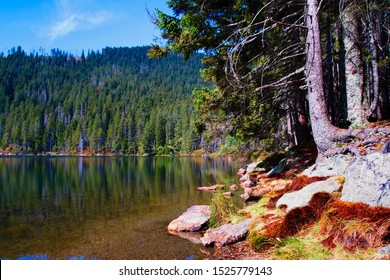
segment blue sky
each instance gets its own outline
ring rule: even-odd
[[[153,38],[159,35],[159,31],[153,26],[146,10],[149,9],[152,13],[156,7],[168,13],[166,0],[0,0],[0,52],[7,54],[12,47],[21,46],[26,52],[37,51],[41,48],[50,53],[50,49],[57,48],[78,55],[84,50],[100,50],[107,46],[111,47],[138,46],[153,44]]]

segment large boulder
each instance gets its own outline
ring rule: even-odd
[[[217,246],[222,246],[234,243],[244,239],[249,231],[250,220],[246,220],[238,224],[226,224],[214,229],[207,230],[201,240],[203,245],[206,246],[214,245]]]
[[[298,191],[285,194],[279,199],[277,203],[277,208],[283,205],[287,205],[286,211],[290,210],[297,207],[307,206],[309,203],[313,195],[317,193],[322,192],[332,193],[340,190],[342,186],[342,182],[340,182],[340,178],[329,178],[328,180],[315,182],[308,185],[302,189]]]
[[[362,202],[372,206],[381,206],[390,208],[390,154],[377,152],[366,156],[358,157],[354,158],[345,173],[345,181],[342,192],[341,200],[348,202]]]
[[[196,205],[189,208],[180,216],[176,219],[171,222],[168,226],[168,231],[190,232],[197,231],[204,229],[207,225],[207,224],[210,219],[210,207],[207,205]]]
[[[343,175],[347,168],[352,158],[351,156],[343,155],[338,155],[331,157],[319,162],[318,162],[309,168],[303,171],[302,174],[308,177],[312,177],[316,176],[321,177],[327,177],[338,176]]]

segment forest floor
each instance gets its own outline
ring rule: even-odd
[[[285,193],[300,189],[312,182],[311,178],[301,175],[302,170],[313,164],[317,157],[317,151],[314,143],[300,148],[296,156],[296,163],[273,178],[267,178],[258,173],[258,184],[272,185],[285,182],[285,187],[280,191],[272,191],[260,197],[258,201],[246,203],[243,209],[238,209],[238,215],[255,220],[245,240],[231,245],[215,247],[212,252],[204,250],[207,259],[227,260],[262,259],[290,260],[299,259],[305,260],[312,259],[320,259],[367,260],[371,259],[390,260],[390,213],[390,208],[380,207],[371,207],[362,203],[348,203],[340,200],[341,192],[318,196],[314,203],[287,213],[284,209],[276,208],[276,201]],[[347,144],[356,148],[363,153],[377,151],[383,146],[378,142],[368,141],[366,146],[360,140]],[[382,143],[390,140],[388,136],[378,138]],[[384,248],[389,252],[384,254],[379,252],[379,248]],[[390,123],[381,123],[382,126],[390,127]],[[318,178],[319,181],[325,178]]]

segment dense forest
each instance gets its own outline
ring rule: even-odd
[[[164,44],[148,47],[103,49],[101,53],[91,52],[78,58],[58,50],[52,50],[50,54],[25,53],[19,48],[11,50],[9,55],[0,57],[0,148],[18,152],[82,152],[126,154],[162,154],[187,153],[199,148],[212,152],[270,151],[301,144],[314,140],[321,155],[355,139],[362,139],[373,133],[390,134],[389,128],[374,128],[371,123],[390,119],[390,2],[384,0],[270,1],[238,0],[211,1],[195,0],[168,0],[169,14],[156,10],[154,23],[160,30]]]
[[[49,55],[43,51],[28,54],[20,47],[10,50],[8,55],[0,57],[0,149],[8,153],[95,153],[134,154],[160,154],[187,153],[199,147],[200,139],[195,127],[195,112],[191,98],[191,92],[196,87],[202,87],[206,85],[199,75],[201,66],[200,55],[194,55],[188,62],[184,62],[181,56],[172,54],[162,60],[150,59],[146,55],[149,47],[119,48],[106,48],[99,52],[92,51],[77,57],[57,49],[52,49]]]
[[[337,148],[355,139],[361,140],[370,134],[381,133],[390,134],[388,128],[371,127],[370,123],[390,118],[390,81],[390,2],[385,0],[344,0],[340,1],[326,0],[287,1],[271,0],[264,1],[242,0],[209,1],[197,0],[170,0],[166,3],[171,10],[169,14],[156,9],[154,22],[161,32],[161,37],[166,42],[162,45],[155,44],[148,53],[152,57],[160,57],[172,52],[181,53],[186,58],[201,49],[205,54],[203,76],[208,81],[214,82],[215,88],[195,91],[195,102],[200,112],[200,120],[203,126],[203,137],[211,139],[228,139],[232,145],[243,143],[255,147],[284,147],[288,145],[298,145],[314,139],[321,156],[330,151],[337,153]]]

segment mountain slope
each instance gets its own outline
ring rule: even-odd
[[[188,152],[197,146],[198,137],[194,128],[194,110],[191,103],[190,94],[195,87],[201,87],[205,85],[199,74],[201,55],[196,55],[187,62],[177,55],[170,55],[166,58],[158,60],[149,59],[146,55],[149,47],[120,48],[106,48],[99,52],[91,52],[78,58],[58,50],[52,50],[50,55],[27,54],[20,47],[12,50],[8,56],[0,58],[0,148],[13,153],[82,152],[128,154]]]

